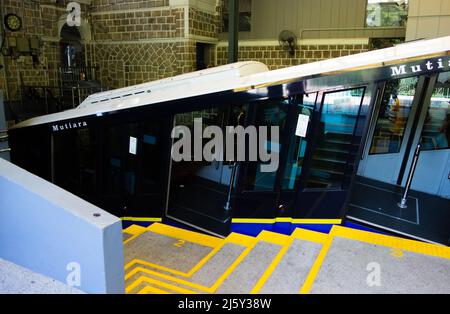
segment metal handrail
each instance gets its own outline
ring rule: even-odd
[[[228,192],[227,199],[226,203],[224,207],[224,210],[228,211],[231,210],[231,200],[232,192],[234,187],[234,183],[236,175],[237,166],[237,162],[234,162],[233,164],[228,167],[232,168],[232,172],[230,178],[230,184]]]
[[[409,192],[413,179],[417,165],[421,150],[421,143],[419,142],[415,152],[414,157],[409,173],[404,192],[402,198],[398,204],[397,202],[397,206],[402,209],[406,209],[408,207],[407,204],[407,199]]]

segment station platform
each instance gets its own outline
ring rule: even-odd
[[[343,227],[335,225],[328,234],[298,228],[290,235],[284,235],[267,231],[263,231],[255,237],[234,233],[223,239],[159,223],[155,223],[147,227],[132,225],[124,230],[125,274],[126,294],[275,294],[321,294],[336,293],[340,294],[401,293],[405,294],[422,293],[450,293],[450,248],[443,246],[415,241]]]

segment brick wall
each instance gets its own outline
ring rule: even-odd
[[[238,56],[240,61],[259,61],[266,64],[271,70],[328,59],[364,52],[369,50],[368,45],[301,45],[297,47],[294,57],[292,56],[278,45],[264,45],[258,46],[254,44],[250,46],[240,46]],[[228,53],[228,47],[220,44],[217,48],[217,65],[222,65],[227,63]]]
[[[190,34],[195,35],[217,39],[219,31],[219,15],[200,11],[194,8],[189,8],[189,26]]]
[[[141,44],[137,43],[125,44],[98,44],[94,46],[97,62],[100,67],[100,81],[106,86],[113,88],[123,87],[142,83],[160,79],[188,72],[195,71],[195,44],[189,43],[181,43],[174,42],[170,43],[147,43]]]
[[[169,38],[182,37],[184,34],[184,9],[168,9],[120,13],[113,12],[93,15],[93,32],[94,40],[102,40],[123,41],[158,38]]]
[[[125,10],[140,9],[160,7],[169,5],[169,0],[94,0],[92,4],[95,11],[102,11],[121,10]]]
[[[205,12],[193,7],[188,8],[189,24],[189,35],[185,29],[185,7],[169,7],[169,0],[93,0],[92,7],[82,6],[83,17],[88,19],[91,29],[92,41],[85,47],[88,64],[100,66],[99,79],[104,87],[115,88],[137,84],[196,70],[196,41],[212,43],[217,40],[221,21],[220,14],[222,7],[218,5],[215,13]],[[60,60],[58,19],[63,15],[69,0],[60,1],[57,5],[40,5],[35,2],[24,2],[16,0],[2,0],[4,13],[17,13],[22,17],[24,26],[22,31],[12,35],[17,36],[38,36],[43,39],[40,58],[41,63],[33,65],[29,56],[16,61],[6,56],[5,61],[7,71],[1,69],[0,77],[7,77],[0,81],[0,88],[4,89],[8,80],[9,94],[11,99],[19,99],[20,94],[18,89],[21,75],[25,84],[58,86],[58,69]],[[239,53],[239,61],[253,60],[260,61],[268,65],[270,69],[274,69],[367,51],[367,45],[300,45],[292,57],[275,43],[270,45],[266,42],[261,44],[241,45]],[[215,65],[227,64],[227,46],[220,44],[214,49],[210,49],[210,62]]]
[[[6,37],[26,38],[37,37],[41,39],[41,46],[39,56],[39,62],[33,62],[31,55],[26,55],[19,58],[10,56],[1,56],[4,67],[0,72],[0,89],[7,90],[4,94],[8,96],[8,100],[20,100],[20,92],[19,88],[21,84],[33,86],[56,86],[58,81],[59,51],[58,43],[43,40],[42,36],[54,37],[58,37],[58,31],[57,22],[61,12],[57,7],[40,7],[38,3],[13,0],[2,0],[2,8],[3,14],[14,13],[20,16],[22,21],[22,29],[17,32],[11,32],[6,29],[5,32]]]

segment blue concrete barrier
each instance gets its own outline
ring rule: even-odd
[[[121,221],[116,217],[54,185],[0,158],[0,258],[7,260],[77,288],[88,293],[124,293],[124,262]]]

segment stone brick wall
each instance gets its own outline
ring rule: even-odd
[[[109,41],[123,41],[158,38],[169,38],[182,37],[184,34],[184,9],[167,9],[120,13],[111,12],[102,14],[97,14],[93,15],[93,24],[94,40]]]
[[[292,56],[278,45],[264,45],[258,46],[254,44],[250,46],[239,46],[239,61],[259,61],[267,65],[271,70],[328,59],[364,52],[369,50],[369,45],[301,45],[297,47],[294,57]],[[220,44],[217,48],[217,65],[222,65],[227,63],[228,53],[228,47]]]
[[[190,34],[195,35],[217,39],[219,31],[219,15],[200,11],[194,8],[189,8],[189,26]]]
[[[94,0],[92,3],[94,11],[100,11],[123,10],[142,9],[149,8],[160,7],[169,5],[169,0]]]
[[[216,42],[222,21],[220,15],[222,8],[219,1],[214,11],[210,8],[205,12],[194,6],[187,9],[189,18],[189,34],[185,29],[185,7],[172,7],[169,0],[93,0],[91,7],[82,5],[82,17],[87,19],[91,28],[92,41],[85,45],[85,53],[88,65],[98,65],[100,69],[98,78],[104,87],[113,88],[128,86],[190,72],[196,70],[196,42],[212,43]],[[12,34],[16,36],[39,36],[42,40],[42,44],[39,64],[33,64],[29,56],[19,59],[4,57],[5,68],[0,71],[0,84],[0,88],[5,89],[8,81],[8,93],[11,99],[20,99],[19,86],[21,77],[24,84],[58,86],[58,69],[60,61],[58,20],[64,13],[69,0],[63,0],[54,5],[40,5],[36,2],[26,2],[15,0],[2,0],[3,14],[14,12],[23,18],[23,31]],[[269,42],[254,43],[247,45],[243,42],[238,55],[240,61],[253,60],[260,61],[268,65],[270,69],[274,69],[367,51],[370,48],[366,45],[299,45],[293,57],[280,48],[278,44]],[[227,63],[227,46],[222,43],[209,50],[209,59],[213,65],[222,65]]]
[[[39,56],[39,62],[33,63],[31,55],[27,55],[17,58],[17,56],[1,56],[0,61],[4,66],[0,71],[0,89],[5,90],[4,93],[8,100],[20,100],[20,85],[39,86],[57,86],[58,81],[59,51],[58,42],[46,41],[41,36],[58,37],[58,31],[57,22],[61,12],[57,7],[41,7],[38,3],[13,0],[2,0],[2,8],[3,14],[14,13],[20,16],[22,21],[22,29],[17,32],[11,32],[6,29],[5,32],[6,37],[25,38],[37,37],[41,39],[41,44]]]
[[[94,46],[97,62],[100,67],[100,81],[106,86],[113,88],[123,87],[142,83],[160,79],[188,72],[195,71],[195,44],[183,43],[171,42],[173,43],[147,43],[141,44],[137,43],[127,44],[98,44]]]

